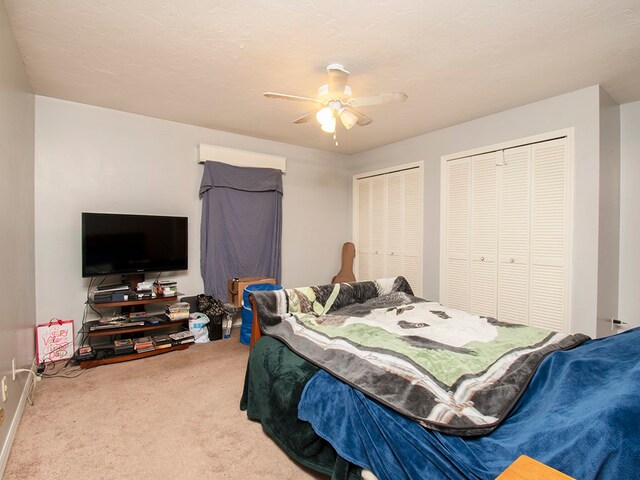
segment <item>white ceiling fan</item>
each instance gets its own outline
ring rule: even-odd
[[[331,64],[326,67],[328,74],[328,82],[320,87],[316,98],[268,92],[263,93],[265,97],[311,103],[316,104],[316,109],[295,120],[293,123],[305,123],[315,116],[323,131],[334,134],[335,139],[336,119],[339,118],[345,129],[350,129],[355,125],[364,126],[371,123],[372,119],[353,108],[390,103],[402,103],[408,98],[405,92],[397,92],[358,97],[352,97],[352,91],[347,82],[350,73],[340,64]]]

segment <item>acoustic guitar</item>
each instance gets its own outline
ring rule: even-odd
[[[352,282],[357,281],[353,272],[353,264],[355,256],[355,245],[349,241],[343,244],[342,253],[341,267],[338,273],[332,279],[331,283]]]

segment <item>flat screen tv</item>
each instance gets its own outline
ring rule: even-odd
[[[89,277],[116,274],[143,274],[147,272],[180,271],[188,269],[188,217],[102,213],[82,213],[82,277]]]

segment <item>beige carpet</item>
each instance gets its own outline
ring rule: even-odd
[[[3,480],[124,479],[327,479],[323,475],[304,469],[288,457],[263,431],[260,424],[249,420],[239,409],[248,349],[239,343],[237,328],[231,339],[193,346],[188,349],[139,360],[87,369],[78,378],[44,378],[37,386],[34,406],[26,405],[8,461]]]

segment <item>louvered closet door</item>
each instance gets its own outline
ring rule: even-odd
[[[479,314],[494,316],[501,321],[531,325],[558,331],[567,331],[569,278],[568,271],[568,234],[571,222],[568,145],[566,137],[446,162],[444,199],[445,203],[443,300],[446,305]]]
[[[386,217],[385,207],[386,201],[385,176],[381,175],[371,179],[371,273],[370,279],[384,278],[386,270],[385,261],[385,252],[386,248],[385,241],[385,215]]]
[[[498,270],[498,318],[502,321],[525,324],[529,324],[529,212],[530,180],[529,167],[531,152],[531,146],[503,150],[503,164],[498,168],[499,186],[499,213],[498,242],[499,259]]]
[[[565,330],[567,280],[565,251],[567,239],[566,233],[569,220],[567,216],[567,153],[566,138],[531,145],[532,155],[531,258],[530,324],[536,326],[559,331]]]
[[[403,245],[402,274],[407,280],[411,286],[415,295],[422,297],[423,293],[422,278],[422,227],[423,211],[422,206],[423,202],[422,187],[422,170],[417,168],[402,172],[403,184]]]
[[[407,279],[416,295],[422,296],[422,168],[410,168],[357,180],[354,187],[354,201],[357,201],[357,232],[354,236],[356,240],[357,280],[368,280],[392,277],[402,275]]]
[[[497,275],[497,229],[498,225],[497,214],[497,166],[501,161],[501,152],[493,152],[487,154],[471,157],[471,228],[470,299],[469,312],[476,314],[492,317],[496,317]]]
[[[371,279],[371,179],[363,179],[358,181],[357,185],[358,217],[357,255],[358,265],[357,279]]]
[[[391,277],[397,276],[403,274],[403,264],[402,260],[403,252],[403,177],[402,172],[396,172],[384,176],[386,181],[387,195],[386,200],[386,210],[387,214],[386,225],[386,260],[387,272],[386,276]]]
[[[447,162],[446,185],[447,196],[446,201],[446,222],[445,293],[446,291],[444,302],[446,306],[469,311],[469,269],[470,235],[470,167],[471,163],[468,157]]]

